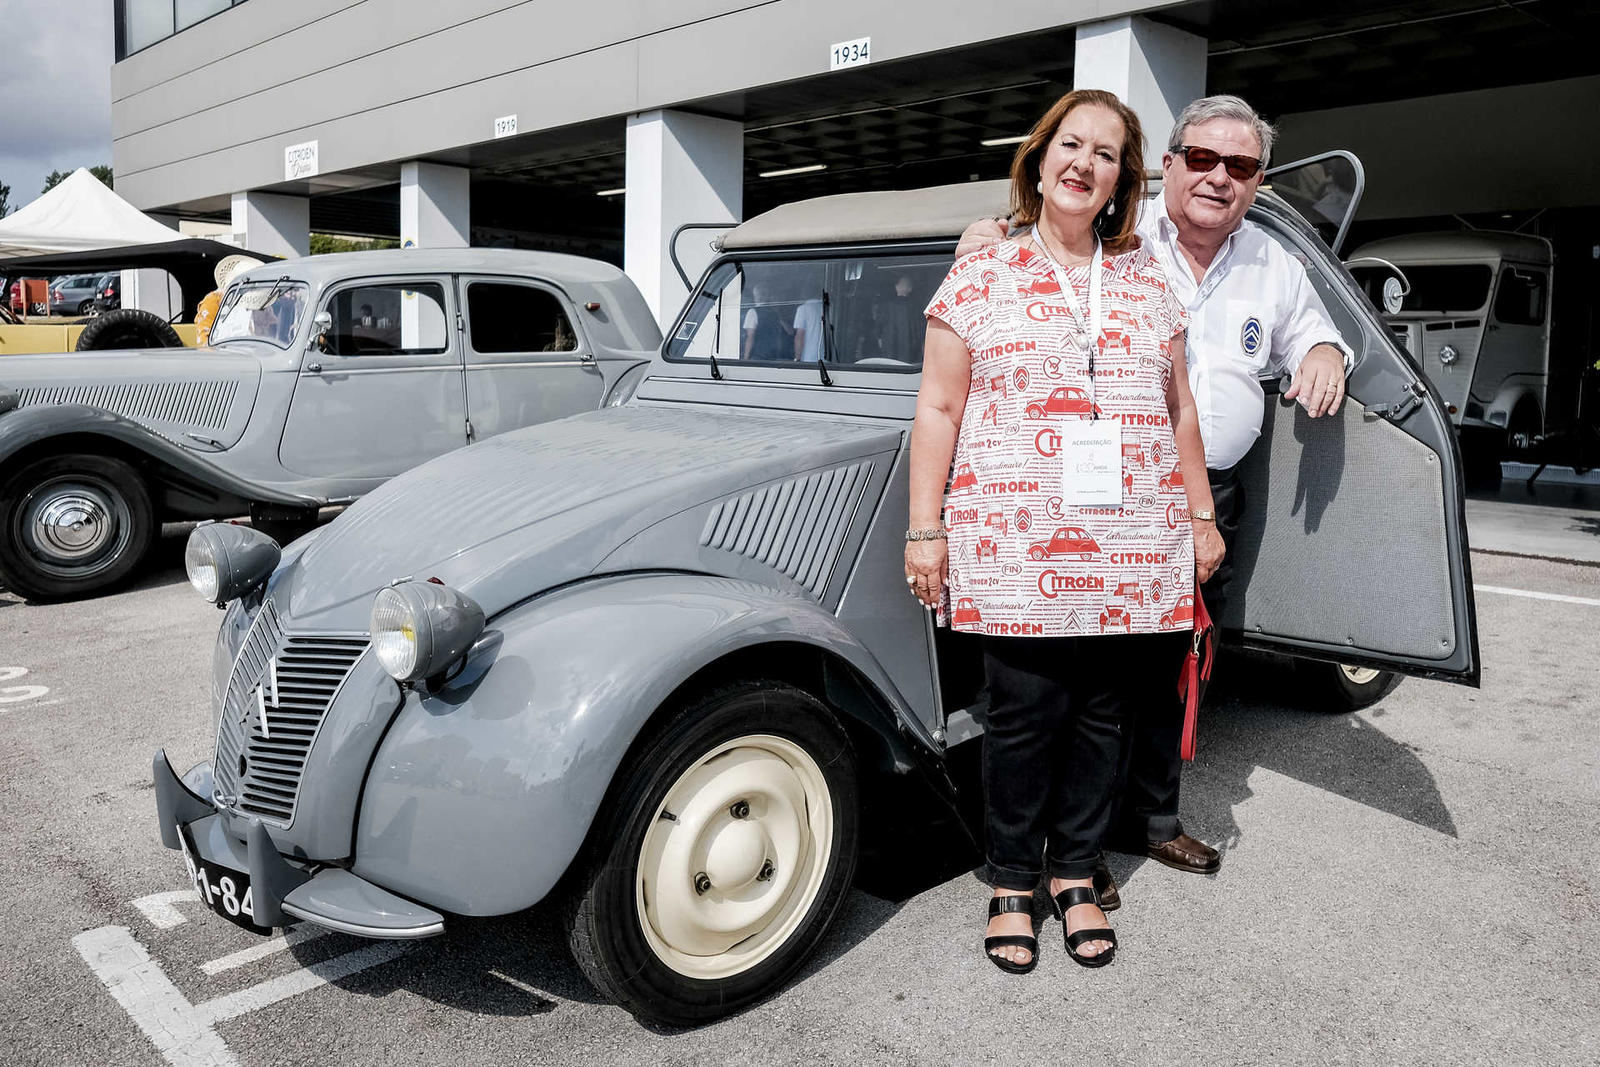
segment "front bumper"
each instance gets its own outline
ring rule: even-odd
[[[263,822],[249,818],[243,842],[231,835],[211,802],[212,766],[201,763],[179,778],[162,749],[154,757],[153,774],[162,845],[175,851],[181,848],[179,826],[185,828],[194,849],[204,861],[248,876],[254,896],[255,922],[262,927],[281,927],[300,919],[337,931],[364,937],[386,939],[418,939],[443,933],[443,916],[337,867],[317,867],[285,858],[278,852]]]

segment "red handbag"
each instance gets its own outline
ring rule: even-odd
[[[1205,686],[1209,680],[1214,656],[1215,634],[1213,623],[1197,584],[1194,595],[1193,641],[1181,668],[1177,684],[1178,697],[1185,703],[1184,720],[1180,753],[1183,761],[1193,761],[1196,753],[1198,708],[1203,698]]]

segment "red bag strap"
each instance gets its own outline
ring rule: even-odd
[[[1195,602],[1191,648],[1184,660],[1178,682],[1178,694],[1185,706],[1180,754],[1183,761],[1193,761],[1197,750],[1197,726],[1201,679],[1209,679],[1214,655],[1214,634],[1212,621],[1197,584],[1194,595]]]

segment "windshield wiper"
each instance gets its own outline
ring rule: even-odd
[[[720,346],[721,330],[721,316],[722,302],[719,294],[716,304],[713,342],[708,354],[710,368],[713,380],[723,380],[723,375],[717,362],[716,351]]]
[[[821,295],[821,325],[823,336],[823,353],[818,362],[820,383],[824,386],[832,386],[833,383],[826,367],[832,356],[834,339],[830,315],[830,294],[825,287]]]

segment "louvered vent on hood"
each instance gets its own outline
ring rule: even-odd
[[[719,503],[710,512],[700,538],[701,545],[737,553],[776,569],[804,587],[812,596],[821,599],[841,549],[846,531],[872,473],[872,462],[863,462],[819,472],[768,486]]]
[[[19,389],[20,406],[83,404],[109,411],[141,422],[165,422],[217,430],[226,426],[237,388],[236,381],[223,380],[62,386],[56,387],[28,387]]]

